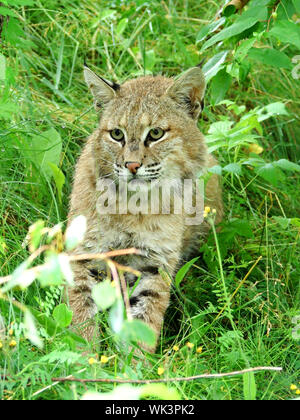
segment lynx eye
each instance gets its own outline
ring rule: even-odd
[[[162,138],[165,133],[165,131],[160,128],[157,127],[150,130],[148,134],[148,139],[151,140],[155,141],[160,139],[161,138]]]
[[[110,131],[110,135],[112,138],[113,139],[117,141],[122,141],[124,138],[124,134],[121,129],[115,128],[117,129],[114,129]]]

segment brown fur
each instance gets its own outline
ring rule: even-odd
[[[69,217],[69,221],[79,214],[87,217],[87,234],[84,242],[75,252],[104,252],[110,249],[120,249],[134,247],[143,250],[146,256],[129,256],[117,260],[142,271],[142,278],[131,298],[131,310],[134,317],[142,319],[152,327],[158,337],[166,308],[169,304],[170,286],[169,282],[159,274],[159,267],[173,276],[182,262],[189,259],[199,249],[200,243],[208,232],[208,224],[204,222],[196,226],[187,226],[184,220],[185,215],[171,214],[130,214],[98,215],[96,208],[97,196],[96,185],[98,179],[108,177],[117,178],[113,164],[119,165],[118,170],[127,172],[125,162],[137,162],[143,165],[138,171],[146,171],[153,165],[159,165],[159,177],[163,179],[184,178],[195,179],[209,167],[216,164],[216,160],[208,154],[204,139],[197,126],[197,122],[205,89],[205,81],[200,68],[193,68],[176,81],[161,76],[153,77],[148,76],[128,81],[119,87],[99,78],[88,69],[85,69],[85,78],[95,98],[96,107],[103,107],[99,126],[88,140],[76,167]],[[90,324],[85,326],[84,335],[90,341],[95,331],[92,318],[97,313],[97,309],[91,298],[91,289],[97,281],[89,269],[94,268],[100,271],[106,267],[89,263],[76,263],[73,267],[76,279],[76,286],[68,291],[69,301],[74,313],[73,323],[77,326],[91,319]],[[222,200],[218,177],[214,175],[209,180],[206,186],[205,204],[217,210],[217,223],[222,219]],[[150,143],[144,140],[147,129],[158,127],[166,131],[166,137],[159,141]],[[109,131],[116,128],[124,129],[127,137],[122,144],[112,140]],[[136,279],[126,278],[130,286]]]

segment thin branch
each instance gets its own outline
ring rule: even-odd
[[[52,381],[59,382],[64,382],[71,381],[69,382],[92,383],[125,383],[138,384],[161,383],[175,382],[186,381],[184,382],[200,379],[220,378],[241,375],[245,373],[263,371],[282,371],[282,367],[256,367],[242,370],[225,373],[213,374],[205,374],[187,377],[165,378],[157,379],[139,380],[121,379],[117,378],[113,379],[102,378],[98,379],[83,379],[72,377],[66,377],[52,378]]]

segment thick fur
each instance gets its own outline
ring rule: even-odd
[[[87,217],[87,233],[84,243],[77,248],[76,253],[97,252],[134,247],[143,251],[143,255],[135,255],[119,258],[118,261],[141,271],[142,277],[130,300],[132,315],[144,321],[152,327],[158,338],[166,308],[169,304],[170,286],[168,279],[160,274],[159,269],[165,270],[172,277],[183,262],[189,259],[195,254],[208,231],[208,224],[204,222],[197,226],[186,226],[184,214],[149,214],[99,215],[96,209],[98,195],[96,185],[99,178],[111,177],[117,184],[117,176],[128,171],[125,166],[125,162],[137,162],[141,164],[140,172],[146,177],[152,170],[161,179],[195,179],[209,167],[216,164],[216,160],[208,154],[204,139],[197,126],[197,120],[200,113],[205,87],[204,76],[199,68],[192,68],[177,81],[161,76],[148,76],[130,80],[120,86],[99,78],[88,69],[85,69],[85,78],[94,96],[96,108],[103,107],[99,126],[88,140],[76,166],[69,216],[69,221],[79,214]],[[92,320],[98,309],[91,298],[91,289],[99,280],[100,272],[106,268],[99,263],[88,263],[75,263],[73,267],[76,279],[76,286],[68,290],[69,302],[74,313],[73,324],[79,325],[91,319],[89,325],[85,324],[84,335],[90,341],[96,333]],[[223,211],[221,193],[218,177],[214,175],[209,180],[206,186],[205,204],[217,210],[217,223],[221,220]],[[145,133],[152,127],[159,127],[167,132],[162,140],[149,144],[145,139]],[[121,144],[112,140],[109,132],[117,127],[126,130],[126,137]],[[127,276],[128,285],[133,285],[136,279]]]

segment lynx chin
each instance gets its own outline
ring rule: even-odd
[[[130,80],[120,85],[99,77],[85,66],[84,72],[85,80],[93,95],[96,109],[101,111],[99,126],[87,141],[76,167],[68,222],[80,214],[87,218],[87,232],[84,243],[76,248],[76,253],[95,253],[134,247],[141,250],[143,254],[118,257],[116,261],[134,268],[142,273],[139,283],[135,284],[137,279],[133,274],[127,273],[126,280],[129,287],[135,287],[130,299],[132,317],[142,320],[152,327],[158,338],[170,295],[170,282],[161,274],[163,270],[173,277],[182,264],[195,256],[209,229],[208,223],[201,216],[197,223],[189,223],[189,219],[203,214],[204,205],[216,209],[216,223],[221,222],[223,211],[221,191],[217,175],[211,175],[199,195],[201,180],[209,167],[216,165],[217,161],[207,151],[204,138],[196,124],[201,112],[205,90],[205,78],[199,67],[191,68],[176,80],[160,76],[148,76]],[[74,262],[75,287],[68,289],[69,302],[73,311],[73,323],[89,341],[96,340],[99,332],[93,321],[97,308],[91,297],[91,289],[106,276],[106,269],[102,262]],[[103,196],[107,190],[103,186],[113,185],[112,211],[100,211],[99,203],[104,203]],[[183,185],[189,185],[189,200],[182,198]],[[170,186],[170,195],[153,186]],[[150,348],[142,344],[143,349],[154,352],[156,347]],[[112,195],[107,194],[107,202]],[[151,206],[154,201],[155,212]]]

